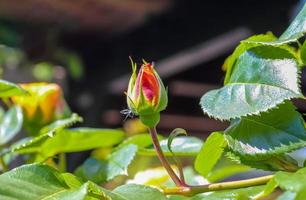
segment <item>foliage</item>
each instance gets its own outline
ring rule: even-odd
[[[45,93],[50,85],[46,83],[39,84],[41,88],[34,94],[25,89],[24,85],[12,83],[5,80],[0,80],[0,97],[3,102],[0,112],[0,162],[2,174],[0,176],[0,198],[5,200],[68,199],[157,200],[172,200],[259,199],[267,196],[280,199],[306,199],[306,169],[299,165],[288,153],[306,147],[306,133],[304,119],[290,100],[304,97],[300,88],[300,78],[301,70],[306,64],[306,42],[304,41],[306,18],[306,4],[286,31],[278,38],[271,33],[256,35],[242,41],[230,56],[226,60],[223,66],[226,73],[223,87],[204,94],[199,102],[204,112],[214,119],[231,121],[227,129],[211,133],[204,143],[201,139],[188,135],[186,130],[178,128],[173,130],[167,138],[156,133],[155,125],[159,120],[159,112],[165,108],[167,96],[162,82],[151,64],[145,63],[149,68],[143,67],[138,83],[134,65],[132,79],[133,95],[129,94],[128,101],[133,110],[140,109],[140,101],[144,109],[135,113],[147,121],[154,120],[153,124],[149,123],[148,133],[139,134],[129,137],[120,129],[73,127],[83,120],[79,115],[70,112],[68,107],[59,114],[51,106],[58,105],[62,109],[64,99],[47,97]],[[66,153],[93,150],[89,157],[72,173],[68,173],[66,167]],[[224,178],[254,169],[262,169],[268,171],[276,171],[273,175],[231,182],[221,182]],[[57,58],[70,63],[72,73],[77,79],[82,73],[82,63],[73,52],[62,57],[60,52]],[[47,73],[39,74],[48,80],[50,67],[47,62],[35,66]],[[47,124],[40,124],[34,129],[27,118],[35,122],[45,118],[47,114],[51,116]],[[164,168],[156,167],[155,157],[159,158]],[[19,157],[20,166],[11,163]],[[174,165],[169,164],[168,158],[174,159]],[[0,58],[8,55],[0,51]],[[194,170],[189,165],[194,160]],[[145,94],[138,94],[141,87]],[[141,101],[137,97],[143,95]],[[165,101],[159,101],[161,96]]]

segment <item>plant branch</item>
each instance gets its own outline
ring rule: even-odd
[[[175,158],[174,159],[176,164],[179,172],[179,175],[181,182],[185,183],[185,179],[183,169],[182,164],[179,159]]]
[[[158,157],[161,163],[168,173],[171,178],[177,186],[182,187],[186,187],[187,185],[182,181],[180,179],[176,174],[172,168],[171,167],[164,155],[159,143],[157,135],[156,129],[155,127],[153,128],[148,128],[152,139],[152,142],[156,151]]]
[[[193,186],[178,187],[166,188],[164,190],[164,194],[169,195],[177,195],[192,196],[201,193],[215,191],[231,189],[235,189],[254,186],[266,184],[269,180],[273,178],[273,175],[270,175],[266,176],[255,178],[248,179],[244,180],[232,181],[228,182],[214,183],[205,185]]]
[[[66,170],[66,164],[67,166],[66,161],[66,157],[65,153],[61,153],[60,152],[59,157],[58,167],[61,172],[65,172]]]

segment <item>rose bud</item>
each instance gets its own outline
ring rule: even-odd
[[[28,95],[20,96],[15,96],[11,98],[14,103],[20,106],[23,110],[25,121],[28,125],[34,129],[34,127],[39,128],[63,116],[65,112],[67,112],[68,108],[64,99],[62,95],[62,91],[60,87],[56,84],[50,83],[31,83],[27,84],[20,84],[20,86],[28,92]]]
[[[139,116],[142,123],[149,127],[155,127],[159,121],[160,116],[160,112],[166,108],[168,100],[167,92],[159,76],[155,70],[153,63],[148,63],[144,61],[137,75],[136,74],[137,69],[137,65],[131,61],[133,73],[130,79],[128,88],[127,93],[127,103],[130,110],[135,114]]]

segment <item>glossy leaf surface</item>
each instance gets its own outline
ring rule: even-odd
[[[292,54],[285,50],[280,48],[268,46],[253,47],[241,54],[236,63],[229,81],[227,85],[220,89],[210,91],[203,96],[200,103],[204,112],[210,116],[222,120],[228,120],[244,116],[258,114],[273,108],[284,101],[284,100],[303,97],[299,88],[298,80],[299,72],[297,67],[297,63]]]
[[[17,106],[13,106],[15,107],[11,107],[5,114],[2,120],[1,119],[0,130],[0,145],[6,144],[8,142],[21,130],[23,121],[23,114],[21,108]]]
[[[230,200],[243,200],[252,199],[251,197],[256,195],[262,191],[263,190],[263,186],[258,186],[254,187],[251,187],[238,189],[221,191],[210,193],[212,194],[200,194],[193,197],[187,200],[219,200],[223,199]]]
[[[284,104],[279,105],[279,107],[272,110],[268,113],[263,113],[259,116],[253,116],[243,117],[240,119],[234,120],[229,128],[225,130],[225,135],[230,149],[234,152],[241,156],[256,159],[265,158],[278,155],[289,152],[302,147],[306,145],[306,133],[303,120],[300,114],[295,109],[295,108],[291,102],[287,102]]]
[[[123,147],[119,149],[114,152],[105,160],[98,160],[94,158],[89,158],[76,170],[76,174],[77,174],[85,179],[93,181],[97,183],[101,183],[107,181],[108,181],[119,175],[127,175],[127,170],[129,165],[130,165],[134,158],[137,152],[137,146],[132,144]]]
[[[23,95],[27,95],[27,92],[19,86],[13,83],[3,80],[0,79],[0,98],[5,98],[13,96]]]
[[[83,184],[79,181],[72,175],[69,176],[61,174],[54,169],[48,166],[40,164],[32,164],[30,165],[25,165],[8,172],[0,175],[0,182],[1,186],[0,191],[0,199],[19,200],[31,200],[52,199],[56,200],[71,199],[79,200],[86,199],[94,200],[101,199],[107,199],[105,194],[101,193],[101,191],[93,184],[89,182]]]
[[[278,198],[284,200],[284,199],[288,200],[293,199],[298,200],[302,200],[306,198],[306,168],[303,168],[294,173],[284,172],[278,172],[274,175],[273,179],[269,181],[262,193],[259,194],[258,197],[263,197],[269,195],[276,187],[280,187],[283,191],[287,191],[283,194]]]
[[[164,195],[158,190],[154,188],[142,185],[132,184],[128,184],[117,187],[114,191],[114,192],[124,197],[128,200],[167,200],[166,196]]]
[[[171,145],[173,153],[177,156],[195,156],[197,155],[201,148],[203,143],[199,138],[190,136],[181,136],[173,139]],[[168,141],[169,140],[165,139],[160,141],[160,144],[163,151],[166,156],[171,156],[172,154],[167,147]],[[139,154],[144,155],[156,155],[156,153],[153,147],[149,148],[140,148],[139,150]]]
[[[306,4],[304,4],[304,5],[299,13],[291,23],[289,27],[286,30],[279,38],[278,40],[270,42],[255,41],[251,41],[249,42],[261,43],[259,44],[270,45],[275,45],[275,46],[284,44],[286,43],[295,42],[305,34],[306,30]]]
[[[232,73],[233,68],[236,61],[239,56],[247,50],[253,47],[261,45],[262,44],[252,43],[252,41],[258,41],[265,42],[272,41],[276,40],[276,38],[272,33],[268,32],[267,34],[263,34],[257,35],[252,36],[240,42],[240,43],[235,49],[233,53],[227,58],[226,59],[222,67],[223,70],[226,70],[225,81],[224,79],[224,84],[227,84],[229,80]]]
[[[13,151],[21,154],[34,153],[38,154],[36,160],[40,161],[53,156],[59,153],[71,152],[75,152],[88,150],[100,147],[109,147],[117,144],[122,141],[124,137],[124,133],[120,130],[110,129],[82,128],[75,128],[73,129],[64,129],[60,131],[53,133],[48,133],[37,137],[24,144],[17,147],[13,149]]]
[[[221,157],[225,147],[226,147],[226,142],[222,133],[218,132],[214,132],[210,134],[210,135],[206,140],[196,158],[194,166],[195,166],[196,171],[202,175],[202,176],[207,177],[208,175],[212,170],[217,162]]]

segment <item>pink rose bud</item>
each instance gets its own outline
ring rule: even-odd
[[[167,93],[165,88],[159,76],[155,70],[153,64],[144,61],[136,77],[137,65],[132,62],[132,66],[133,72],[129,82],[127,93],[127,103],[129,108],[134,114],[139,115],[141,121],[146,125],[150,127],[156,126],[159,121],[160,112],[166,108],[168,100]]]

